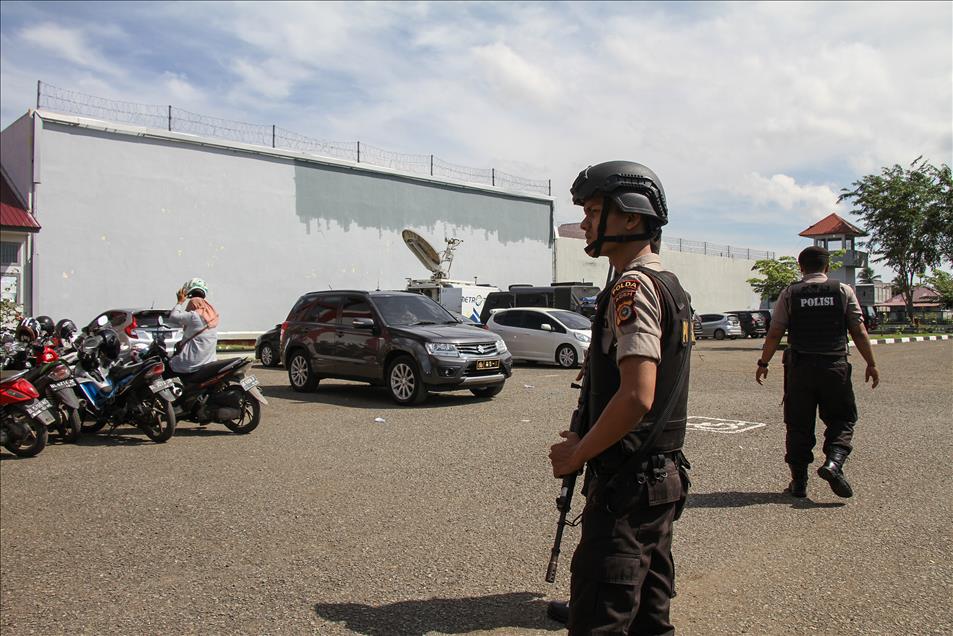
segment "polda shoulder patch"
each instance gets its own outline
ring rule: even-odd
[[[616,325],[620,326],[634,322],[636,317],[635,304],[635,297],[641,285],[639,279],[622,279],[613,287],[611,293],[613,302],[615,306],[615,317]]]

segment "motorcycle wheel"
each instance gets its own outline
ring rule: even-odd
[[[261,410],[261,404],[254,397],[243,391],[241,397],[241,407],[242,415],[237,419],[222,421],[228,429],[237,434],[246,434],[252,432],[260,424]]]
[[[148,406],[149,411],[139,425],[145,434],[153,441],[159,443],[165,442],[173,436],[175,429],[176,421],[173,404],[159,397],[155,397]]]
[[[97,419],[87,423],[87,417],[91,417],[87,410],[81,407],[77,412],[79,416],[81,424],[81,433],[95,433],[101,430],[107,423],[105,420],[98,421]]]
[[[64,442],[74,443],[77,442],[82,430],[82,420],[78,409],[72,409],[62,404],[57,407],[57,428]]]
[[[31,430],[31,434],[29,438],[18,442],[11,440],[6,442],[5,447],[11,452],[20,457],[31,457],[36,455],[44,449],[47,443],[48,437],[48,431],[46,426],[38,420],[29,417],[24,413],[18,413],[12,416],[20,421]]]

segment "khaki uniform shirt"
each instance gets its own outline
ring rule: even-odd
[[[827,282],[828,278],[825,273],[815,273],[804,276],[800,282],[792,284],[783,290],[779,297],[772,313],[772,325],[777,324],[785,328],[789,326],[790,308],[790,297],[793,289],[804,284]],[[863,322],[863,317],[854,289],[841,282],[840,289],[844,303],[848,325],[855,325]]]
[[[654,284],[647,274],[633,270],[637,265],[656,271],[663,271],[660,255],[651,253],[639,257],[630,262],[612,287],[609,304],[603,327],[602,341],[603,353],[608,354],[612,341],[617,343],[616,359],[617,363],[627,356],[637,355],[657,361],[661,360],[661,304]]]

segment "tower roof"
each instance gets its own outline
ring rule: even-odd
[[[867,236],[867,232],[850,223],[839,216],[835,213],[832,213],[801,232],[798,236],[807,237],[814,237],[838,235],[852,236],[856,237]]]

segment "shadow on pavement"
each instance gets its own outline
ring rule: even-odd
[[[429,633],[459,634],[482,630],[517,628],[563,631],[565,627],[546,618],[547,602],[538,593],[520,592],[471,598],[451,599],[437,598],[422,600],[404,601],[378,607],[354,603],[320,603],[315,605],[315,611],[321,619],[342,623],[350,630],[366,636],[422,636]]]
[[[701,493],[689,493],[686,507],[693,508],[726,508],[768,504],[781,504],[800,509],[813,508],[835,508],[844,506],[844,502],[815,502],[809,498],[798,499],[782,493],[760,492],[747,492],[727,491],[725,492]]]
[[[430,393],[424,403],[418,406],[402,406],[393,401],[385,388],[363,384],[325,384],[321,383],[315,392],[311,393],[296,392],[287,385],[263,385],[259,387],[267,399],[277,398],[301,404],[320,403],[352,408],[395,409],[448,407],[486,401],[490,398],[478,398],[466,389],[444,393]]]

